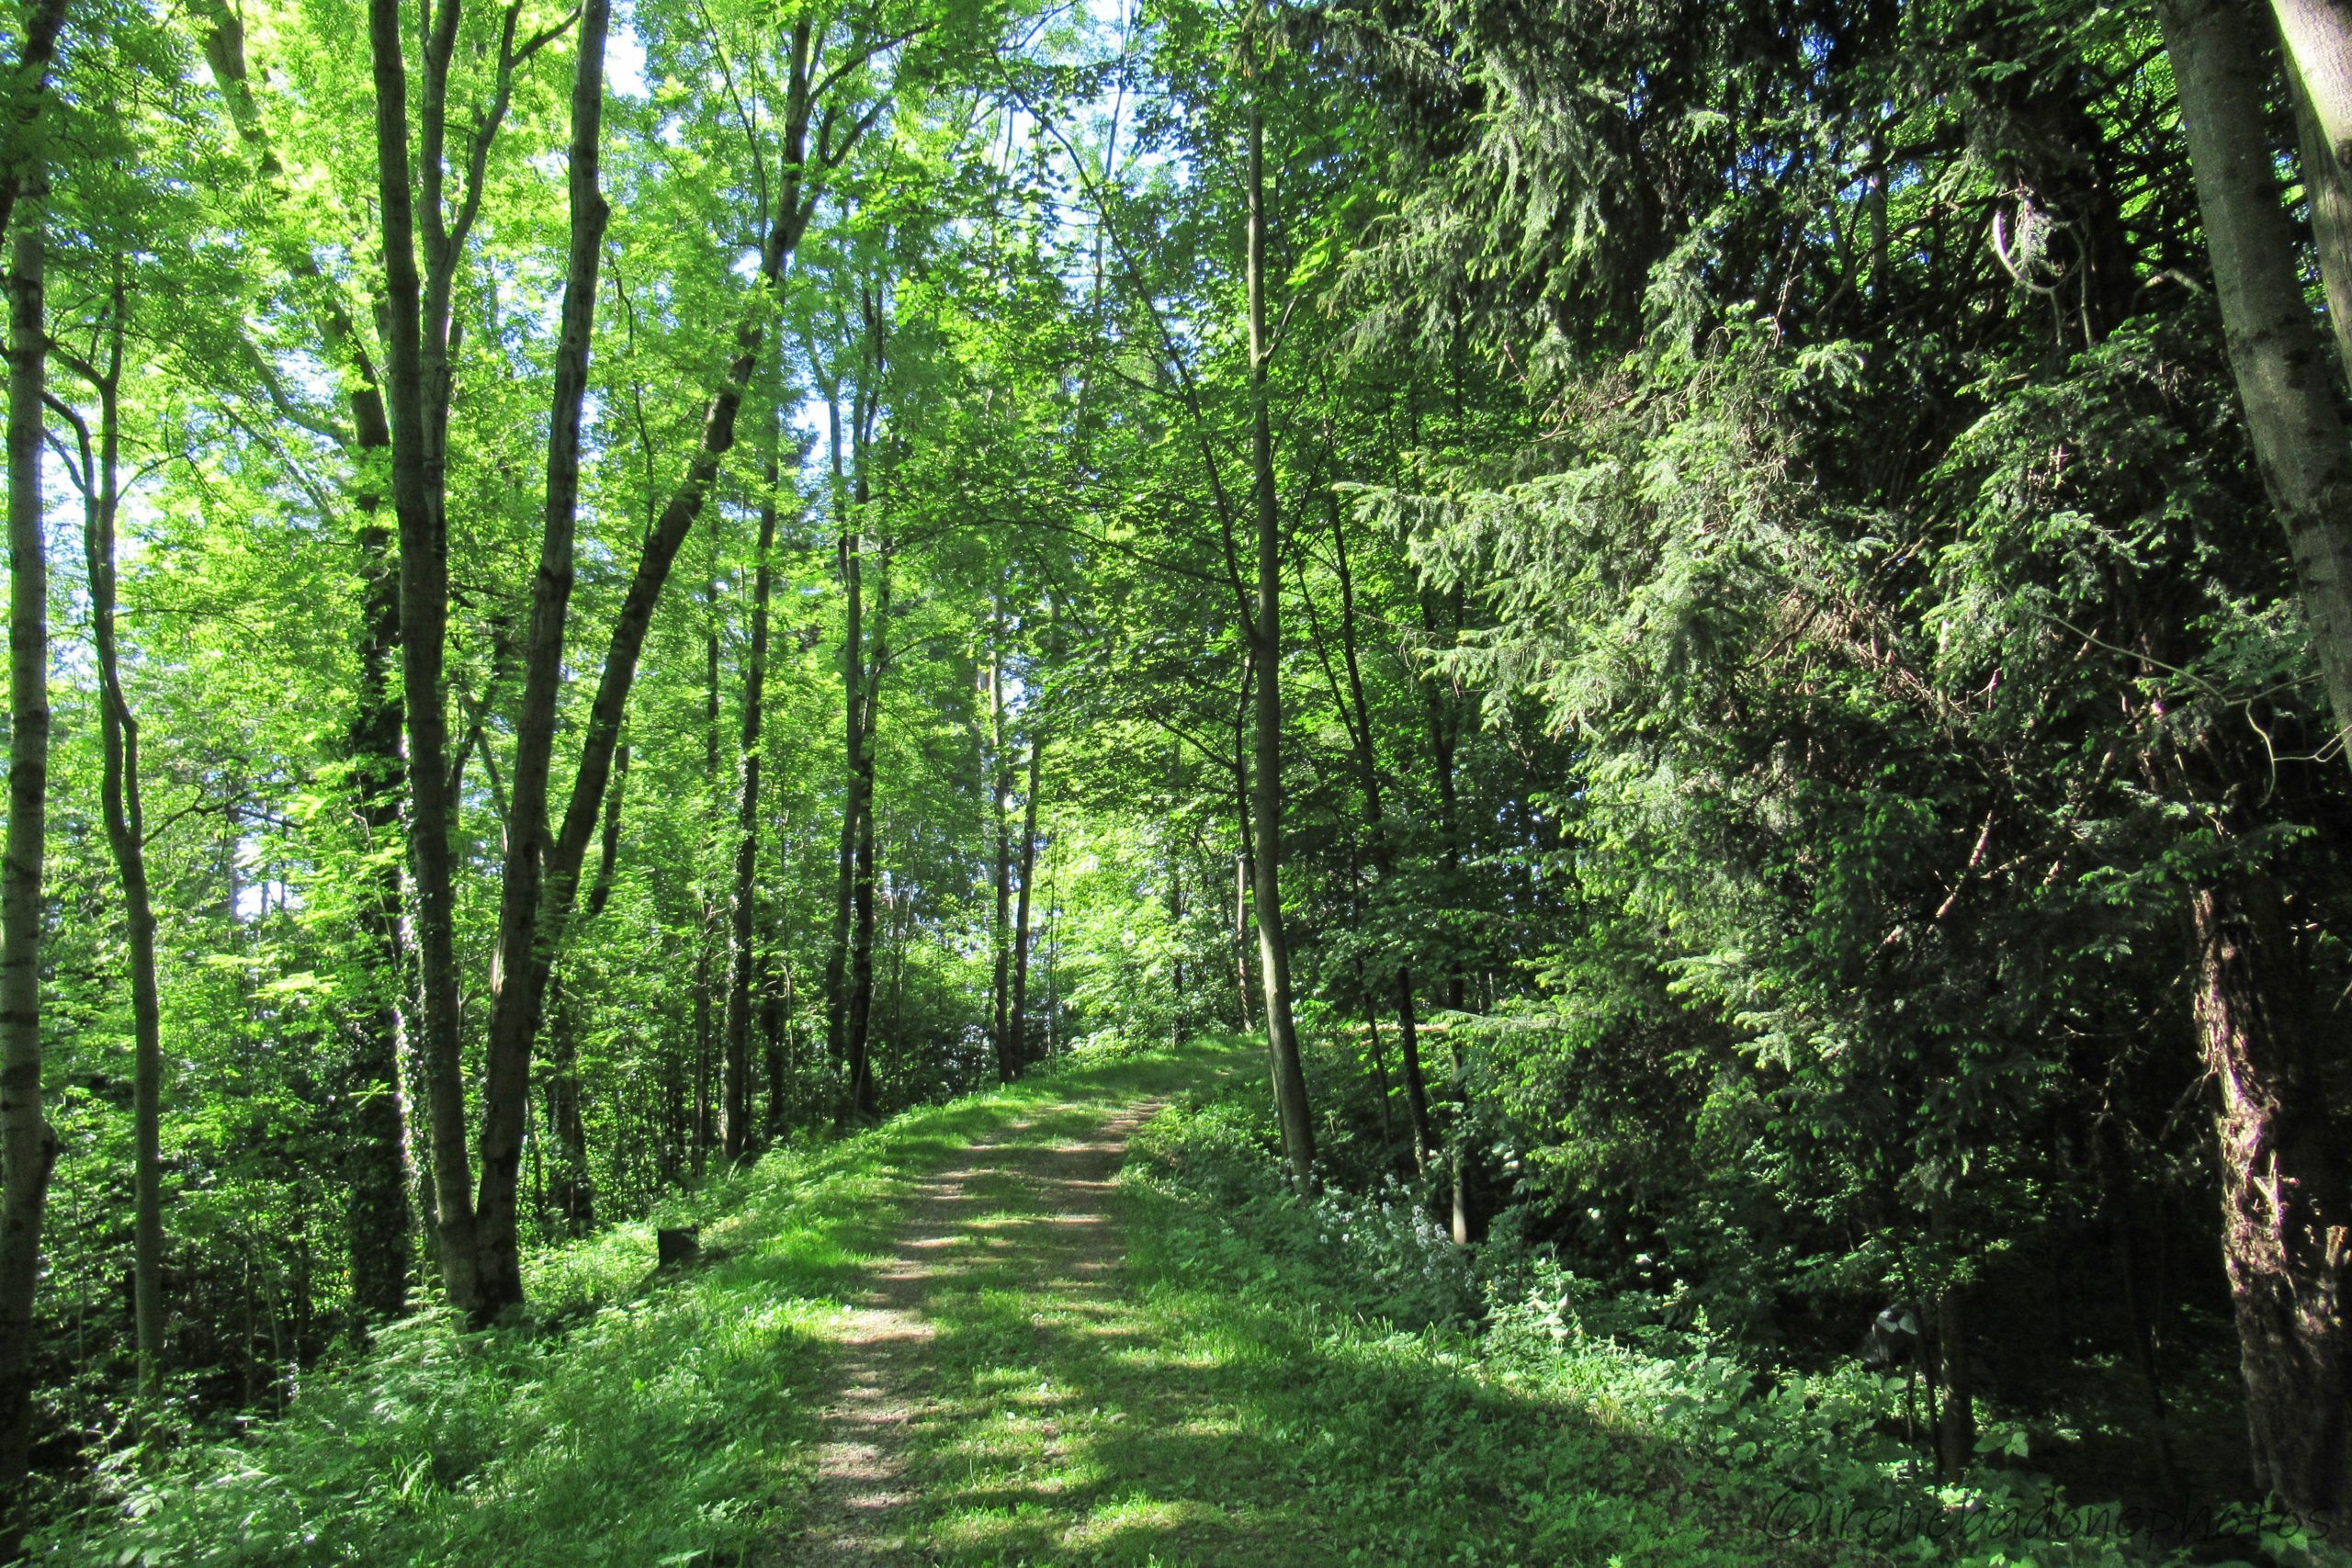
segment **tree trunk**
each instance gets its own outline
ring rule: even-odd
[[[992,634],[988,685],[989,718],[987,769],[994,836],[992,874],[993,911],[991,928],[991,1040],[1001,1082],[1011,1082],[1019,1067],[1012,1054],[1009,1024],[1012,852],[1009,801],[1012,785],[1005,742],[1001,637],[1002,625],[1001,614]]]
[[[771,1144],[779,1141],[786,1131],[787,1100],[792,1039],[793,979],[788,930],[781,924],[774,933],[763,968],[761,1020],[768,1091],[764,1134]],[[787,818],[779,821],[776,870],[779,886],[789,886],[792,875],[792,849]]]
[[[439,421],[428,406],[428,376],[436,367],[446,379],[446,343],[425,345],[425,288],[417,268],[416,212],[411,188],[404,31],[399,0],[369,0],[370,40],[376,103],[379,217],[386,268],[387,386],[392,436],[392,492],[400,536],[402,678],[408,735],[409,841],[420,1006],[415,1032],[427,1102],[440,1265],[447,1301],[469,1313],[478,1305],[475,1219],[467,1132],[455,931],[454,863],[450,841],[454,815],[448,754],[445,666],[448,571]],[[438,228],[440,163],[433,67],[428,63],[426,143],[417,163],[426,173],[428,222]],[[445,25],[454,29],[456,6],[444,9]]]
[[[790,1074],[791,1020],[790,1015],[792,980],[788,955],[778,954],[765,976],[762,1009],[762,1021],[768,1095],[765,1116],[765,1136],[772,1145],[782,1139],[787,1129],[787,1094]]]
[[[36,0],[25,15],[23,38],[12,78],[19,94],[5,144],[18,154],[0,174],[0,240],[6,240],[13,211],[20,197],[46,195],[46,176],[40,166],[36,126],[48,94],[55,47],[67,10],[65,0]]]
[[[163,1246],[160,1150],[161,1027],[155,951],[156,923],[149,889],[140,768],[140,731],[122,686],[117,627],[117,534],[120,434],[119,386],[124,336],[125,288],[118,269],[107,318],[108,358],[93,381],[100,401],[95,454],[81,429],[88,587],[101,694],[102,812],[123,898],[133,1028],[134,1221],[134,1325],[140,1393],[150,1399],[159,1392],[163,1366],[164,1319],[161,1276]]]
[[[25,1524],[20,1505],[29,1456],[35,1303],[45,1201],[59,1145],[43,1112],[40,978],[51,716],[48,698],[48,577],[42,530],[43,392],[46,368],[44,190],[35,185],[17,219],[10,247],[7,428],[10,587],[11,715],[9,797],[4,870],[0,870],[0,1561],[14,1557]]]
[[[847,1062],[848,958],[853,914],[855,854],[860,810],[858,753],[864,734],[863,518],[855,508],[844,466],[840,412],[837,397],[828,399],[828,434],[833,496],[840,517],[838,553],[844,596],[844,625],[841,659],[843,692],[844,780],[834,917],[827,954],[825,984],[829,1051],[835,1064]],[[856,391],[855,429],[864,429],[864,389]]]
[[[351,1018],[352,1138],[344,1168],[348,1188],[345,1218],[353,1308],[365,1319],[393,1320],[407,1311],[412,1247],[409,1097],[401,1077],[406,1038],[402,994],[413,970],[403,929],[401,857],[387,852],[400,838],[405,766],[401,750],[401,704],[391,672],[401,655],[396,543],[373,494],[362,494],[356,540],[363,564],[356,697],[346,740],[365,862],[356,914],[365,978]],[[390,443],[381,400],[371,386],[352,397],[361,447],[379,451]]]
[[[729,983],[725,1023],[722,1154],[730,1162],[742,1160],[751,1152],[753,1132],[750,1039],[755,958],[754,947],[759,837],[760,745],[772,581],[771,556],[776,529],[782,426],[786,412],[780,395],[770,416],[763,468],[764,488],[758,525],[751,642],[743,685],[735,849],[730,906]]]
[[[2288,81],[2298,136],[2301,166],[2327,310],[2327,318],[2335,345],[2340,374],[2352,380],[2352,183],[2343,164],[2327,152],[2320,126],[2312,111],[2309,97],[2290,66]]]
[[[2269,70],[2245,9],[2227,0],[2162,0],[2158,9],[2177,88],[2233,369],[2265,485],[2284,527],[2338,740],[2352,740],[2352,457],[2324,362],[2324,349],[2298,277],[2294,232],[2281,199],[2263,111]],[[2285,9],[2299,14],[2335,10],[2319,0],[2283,0]]]
[[[568,158],[570,239],[555,361],[541,538],[533,592],[502,883],[498,945],[492,977],[492,1011],[483,1090],[476,1318],[486,1317],[523,1299],[514,1208],[528,1102],[529,1065],[552,958],[541,900],[550,840],[549,791],[573,570],[581,461],[581,434],[602,242],[609,212],[599,187],[599,160],[609,0],[585,0],[581,17],[571,104],[571,133]]]
[[[2287,81],[2296,124],[2301,173],[2327,310],[2327,320],[2336,344],[2340,372],[2352,384],[2352,6],[2344,0],[2272,0],[2287,48]]]
[[[856,789],[859,807],[853,893],[854,925],[847,1032],[852,1116],[871,1121],[879,1115],[878,1097],[871,1059],[870,1024],[875,984],[874,970],[876,916],[875,758],[879,701],[879,680],[888,659],[888,623],[891,586],[887,546],[880,556],[872,655],[864,678],[865,726],[856,748]]]
[[[1433,774],[1440,803],[1440,853],[1445,899],[1458,898],[1462,847],[1456,766],[1457,733],[1449,698],[1434,681],[1424,681],[1424,691]],[[1466,1136],[1469,1106],[1465,1066],[1460,1046],[1449,1041],[1452,1088],[1456,1104],[1456,1130],[1448,1146],[1449,1184],[1451,1189],[1451,1233],[1457,1245],[1467,1245],[1479,1228]],[[1446,1005],[1451,1011],[1462,1012],[1467,1002],[1465,976],[1458,955],[1446,965]],[[1420,604],[1425,635],[1435,640],[1438,618],[1426,596]],[[1455,589],[1454,634],[1459,637],[1462,612],[1459,588]]]
[[[2272,6],[2286,48],[2290,78],[2298,82],[2318,136],[2308,151],[2322,154],[2340,170],[2352,173],[2352,5],[2344,0],[2272,0]]]
[[[702,885],[693,988],[695,1040],[694,1075],[695,1118],[693,1172],[698,1179],[704,1173],[718,1134],[713,1086],[718,1043],[714,975],[719,911],[717,892],[707,879]],[[719,683],[720,661],[717,601],[717,547],[713,537],[706,604],[705,657],[706,670],[704,731],[706,740],[704,809],[714,810],[718,794],[720,706]]]
[[[1387,1072],[1374,998],[1368,987],[1362,990],[1365,1021],[1368,1032],[1368,1047],[1379,1110],[1384,1149],[1389,1145],[1393,1137],[1392,1091]],[[1363,977],[1359,966],[1358,980],[1362,987]]]
[[[1035,863],[1037,807],[1043,741],[1042,734],[1032,739],[1028,761],[1019,873],[1020,883],[1013,931],[1013,957],[1010,1015],[1009,1055],[1017,1070],[1026,1060],[1026,1010],[1031,947],[1032,886]]]
[[[1282,829],[1280,654],[1280,525],[1267,386],[1266,245],[1262,120],[1254,92],[1249,112],[1247,275],[1253,489],[1257,537],[1254,634],[1258,681],[1253,738],[1255,769],[1252,816],[1256,839],[1254,895],[1274,1099],[1293,1180],[1303,1190],[1312,1182],[1313,1131],[1292,1004],[1290,958],[1280,892]]]
[[[2346,1284],[2352,1267],[2352,1217],[2340,1145],[2333,1134],[2313,1040],[2314,1010],[2291,974],[2292,943],[2276,888],[2261,878],[2193,889],[2189,900],[2194,1014],[2204,1055],[2220,1092],[2223,1256],[2232,1288],[2255,1476],[2290,1507],[2305,1513],[2338,1513],[2352,1504],[2352,1323],[2347,1323]]]
[[[1357,648],[1353,588],[1348,563],[1343,513],[1334,494],[1327,491],[1341,601],[1341,647],[1353,721],[1350,727],[1364,800],[1366,833],[1381,894],[1393,889],[1395,873],[1394,855],[1384,814],[1374,728],[1362,678]],[[1399,1034],[1400,1058],[1417,1168],[1427,1170],[1435,1145],[1419,1047],[1418,1023],[1410,966],[1400,962],[1393,976]]]
[[[1943,1403],[1936,1408],[1936,1464],[1946,1481],[1960,1481],[1975,1461],[1975,1372],[1969,1360],[1969,1292],[1958,1283],[1949,1283],[1936,1300],[1936,1381],[1943,1389]]]

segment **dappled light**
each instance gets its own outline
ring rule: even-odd
[[[0,1564],[744,1568],[756,1564],[2157,1564],[2352,1562],[2352,84],[2351,0],[21,0],[0,10],[0,222],[9,667],[0,875]]]

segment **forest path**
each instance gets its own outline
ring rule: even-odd
[[[868,1263],[825,1336],[838,1349],[813,1457],[813,1481],[797,1502],[797,1525],[753,1560],[763,1564],[1276,1563],[1304,1567],[1337,1562],[1310,1502],[1288,1488],[1260,1439],[1238,1431],[1238,1410],[1267,1369],[1218,1356],[1185,1314],[1169,1312],[1154,1270],[1142,1263],[1162,1216],[1118,1178],[1132,1136],[1170,1100],[1259,1069],[1263,1048],[1214,1043],[1042,1082],[1049,1092],[1018,1104],[919,1171],[893,1239]]]
[[[1236,1040],[1067,1071],[979,1102],[944,1141],[909,1142],[890,1185],[904,1200],[895,1228],[872,1240],[817,1333],[833,1351],[824,1377],[797,1395],[824,1416],[788,1464],[797,1488],[756,1564],[1200,1565],[1285,1568],[1474,1562],[1712,1568],[1875,1561],[1871,1551],[1784,1540],[1757,1526],[1758,1498],[1714,1485],[1701,1464],[1580,1404],[1574,1394],[1488,1376],[1455,1340],[1396,1332],[1360,1314],[1297,1260],[1268,1251],[1252,1233],[1296,1219],[1240,1215],[1184,1180],[1236,1168],[1229,1106],[1262,1094],[1263,1046]]]
[[[836,1331],[843,1353],[820,1447],[807,1529],[788,1546],[783,1561],[797,1563],[915,1562],[933,1560],[917,1540],[918,1453],[924,1433],[956,1420],[960,1413],[937,1382],[933,1353],[952,1302],[968,1295],[979,1276],[1015,1271],[1026,1291],[1048,1294],[1064,1313],[1086,1316],[1104,1311],[1115,1292],[1123,1251],[1111,1207],[1114,1179],[1129,1134],[1165,1101],[1150,1098],[1112,1110],[1065,1101],[1012,1122],[923,1182],[893,1250]]]

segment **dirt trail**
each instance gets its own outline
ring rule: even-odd
[[[843,1348],[804,1531],[784,1543],[776,1562],[794,1564],[914,1563],[930,1560],[909,1534],[913,1491],[909,1471],[916,1433],[940,1404],[928,1375],[927,1348],[936,1334],[930,1298],[977,1266],[1001,1264],[1010,1245],[1032,1284],[1051,1284],[1057,1296],[1096,1295],[1112,1288],[1122,1253],[1111,1203],[1112,1189],[1129,1135],[1159,1107],[1156,1100],[1110,1111],[1083,1136],[1039,1145],[1019,1141],[1035,1121],[1017,1122],[927,1180],[887,1260],[836,1333]],[[1010,1175],[1034,1194],[1026,1214],[984,1232],[976,1221],[1002,1205],[983,1197],[989,1180]],[[1069,1108],[1048,1106],[1036,1114],[1042,1120]]]

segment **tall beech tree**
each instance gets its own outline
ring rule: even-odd
[[[35,1297],[40,1273],[43,1223],[58,1141],[44,1113],[41,973],[50,751],[48,580],[41,467],[47,360],[45,194],[37,180],[9,234],[8,412],[11,704],[9,802],[5,865],[0,874],[0,1555],[15,1555],[25,1522],[21,1507],[31,1444]]]

